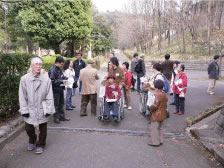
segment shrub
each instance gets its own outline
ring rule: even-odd
[[[1,92],[0,101],[0,118],[4,118],[9,117],[17,113],[19,109],[18,96],[18,92],[20,79],[22,75],[24,75],[29,67],[30,63],[30,58],[34,55],[28,54],[23,54],[15,53],[13,54],[0,54],[0,94]]]
[[[55,65],[55,61],[56,57],[60,56],[62,55],[54,55],[52,56],[43,56],[42,59],[44,60],[43,69],[45,69],[46,71],[50,71],[49,70],[54,63]],[[70,59],[74,61],[75,60],[77,59],[75,58],[71,58],[63,57],[65,60]],[[86,59],[82,59],[86,62],[88,61]]]

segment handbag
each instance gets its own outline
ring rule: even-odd
[[[74,81],[73,86],[73,88],[78,88],[78,86],[77,81]]]

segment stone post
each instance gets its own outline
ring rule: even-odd
[[[217,119],[215,126],[215,132],[221,136],[224,137],[224,107],[223,109],[222,107],[221,112]]]

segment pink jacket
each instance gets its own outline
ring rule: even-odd
[[[179,95],[183,90],[184,94],[186,94],[188,81],[186,74],[183,72],[180,74],[179,72],[175,77],[173,87],[173,92],[178,95]]]
[[[125,74],[125,87],[130,87],[128,88],[132,87],[132,82],[131,84],[132,78],[132,73],[130,71],[126,71]]]

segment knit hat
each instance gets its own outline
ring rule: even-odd
[[[109,74],[107,78],[107,80],[113,78],[111,79],[115,79],[115,75],[113,74]]]

